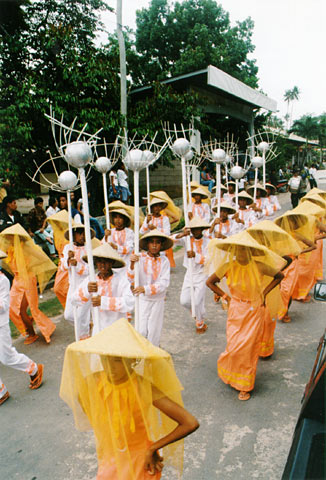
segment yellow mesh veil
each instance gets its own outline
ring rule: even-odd
[[[59,254],[61,254],[65,245],[69,242],[64,238],[64,234],[68,227],[69,219],[67,210],[62,210],[47,218],[47,220],[50,224],[53,230],[55,246]],[[74,222],[72,219],[72,225]]]
[[[134,206],[132,206],[125,204],[121,201],[117,200],[110,203],[109,204],[109,209],[122,209],[124,210],[130,215],[131,219],[131,223],[130,228],[133,229],[134,223]],[[144,220],[145,217],[143,212],[141,208],[139,208],[139,216],[140,226]],[[103,212],[106,213],[106,207],[104,207]]]
[[[275,224],[284,230],[294,238],[296,238],[296,234],[304,237],[314,242],[314,236],[316,221],[315,217],[309,214],[304,213],[301,209],[301,211],[296,209],[290,210],[281,216],[274,219]],[[305,211],[310,207],[304,207]]]
[[[264,246],[255,241],[253,237],[245,231],[223,240],[217,239],[211,240],[208,246],[208,266],[213,265],[216,275],[220,280],[226,276],[228,286],[233,296],[232,290],[242,300],[261,301],[264,289],[274,276],[286,265],[286,261],[276,254]]]
[[[263,245],[271,250],[281,256],[290,255],[298,256],[301,250],[301,249],[298,243],[294,240],[292,236],[273,222],[269,220],[263,220],[252,226],[248,228],[247,231],[259,244]]]
[[[305,196],[316,195],[316,194],[320,196],[325,200],[326,200],[326,191],[318,188],[316,187],[312,188]]]
[[[29,274],[36,275],[39,286],[40,292],[42,292],[50,279],[56,271],[57,267],[43,251],[40,247],[36,245],[32,239],[19,223],[7,228],[0,233],[0,249],[7,253],[7,258],[3,260],[2,266],[8,271],[22,279],[27,287],[29,283]]]
[[[300,209],[297,211],[302,211],[305,213],[313,215],[317,217],[318,218],[325,217],[326,211],[326,201],[322,199],[319,195],[309,195],[311,196],[306,196],[301,199],[299,204],[296,208],[295,210]]]
[[[183,405],[181,395],[182,386],[177,378],[170,355],[162,349],[155,347],[132,327],[127,320],[122,318],[96,335],[89,339],[71,344],[66,350],[61,381],[60,395],[73,411],[76,428],[83,430],[93,429],[96,439],[99,468],[104,470],[109,478],[136,480],[143,477],[136,475],[144,469],[144,454],[150,444],[174,430],[177,424],[153,406],[153,402],[163,397],[168,397],[179,405]],[[183,442],[179,441],[163,448],[164,464],[176,470],[173,478],[179,478],[182,472],[183,460]]]
[[[166,192],[162,191],[155,191],[150,193],[150,201],[154,198],[156,198],[162,200],[162,201],[167,203],[167,206],[163,211],[169,218],[172,230],[177,227],[180,221],[182,214],[182,212],[180,208],[175,205],[173,201]]]

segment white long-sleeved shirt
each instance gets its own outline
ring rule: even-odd
[[[215,233],[219,233],[226,237],[228,237],[239,232],[241,228],[240,224],[233,219],[229,217],[227,221],[225,222],[219,222],[221,223],[215,225],[214,230]]]
[[[210,214],[211,216],[210,210],[210,206],[206,203],[199,203],[201,204],[192,203],[192,210],[191,210],[194,217],[196,216],[204,220],[208,223],[209,223],[210,219]]]
[[[193,259],[189,259],[187,256],[187,249],[188,251],[187,242],[187,237],[177,238],[175,234],[172,238],[176,244],[184,247],[185,249],[183,263],[183,265],[187,270],[189,265],[187,261],[192,260],[193,263],[193,269],[192,271],[193,275],[202,274],[204,270],[204,265],[206,260],[208,243],[209,243],[212,237],[209,234],[207,229],[203,235],[201,239],[196,239],[190,234],[190,247],[193,252],[194,250],[195,256]]]
[[[144,295],[147,300],[155,301],[164,298],[165,294],[170,282],[170,263],[166,256],[151,257],[147,252],[142,252],[139,261],[139,285],[144,287],[145,291]],[[130,268],[128,270],[128,280],[132,285],[134,282],[135,271]]]
[[[242,209],[239,208],[238,211],[239,219],[243,221],[244,223],[245,224],[240,224],[242,227],[242,229],[246,229],[254,225],[258,220],[256,213],[250,208]]]
[[[74,251],[74,257],[77,261],[77,266],[73,268],[75,268],[76,275],[76,279],[83,277],[88,276],[89,270],[88,264],[81,258],[87,254],[85,246],[79,246],[68,244],[63,248],[63,257],[61,263],[61,265],[64,270],[68,270],[70,277],[71,273],[71,266],[68,266],[68,251]]]
[[[170,223],[169,218],[166,214],[162,214],[158,217],[154,217],[152,214],[151,220],[149,223],[155,226],[156,229],[169,236],[170,234]],[[150,231],[147,220],[147,215],[140,229],[140,234],[142,235]]]
[[[269,203],[268,199],[265,197],[260,197],[262,198],[257,198],[255,202],[256,206],[262,210],[262,212],[256,212],[257,218],[260,219],[261,219],[266,216],[272,216],[274,212],[274,211],[272,207]]]
[[[273,211],[274,214],[276,211],[281,210],[281,207],[279,203],[278,199],[276,195],[271,195],[267,197],[266,198],[266,199],[268,203]]]
[[[224,193],[223,198],[223,200],[227,203],[232,206],[235,204],[235,193],[231,193],[231,194],[227,192],[228,193]]]
[[[117,252],[121,258],[125,261],[127,267],[129,264],[129,259],[134,247],[134,232],[129,228],[125,228],[121,230],[117,230],[116,228],[112,228],[111,233],[107,240],[107,243],[111,243],[111,242],[117,246]],[[103,239],[102,243],[105,243],[105,239]]]
[[[1,272],[0,273],[0,327],[1,327],[8,324],[9,320],[9,316],[10,296],[10,283],[7,277]]]
[[[101,295],[101,303],[99,307],[97,307],[99,312],[99,332],[116,321],[127,313],[132,311],[134,307],[134,297],[131,291],[129,282],[125,276],[113,273],[107,280],[103,280],[97,275],[96,280],[98,288],[98,292],[94,295]],[[75,291],[72,297],[73,304],[79,306],[89,303],[91,309],[91,298],[93,294],[88,292],[88,284],[90,281],[89,277],[87,276]]]

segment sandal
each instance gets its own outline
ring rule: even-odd
[[[249,400],[251,395],[250,394],[249,392],[244,391],[240,391],[238,395],[238,399],[241,401],[245,401]]]
[[[24,340],[24,344],[27,345],[29,345],[35,342],[39,337],[37,334],[33,334],[35,335],[30,335]]]
[[[44,366],[43,364],[39,364],[37,365],[38,369],[37,372],[32,380],[32,376],[31,379],[29,386],[30,389],[37,389],[42,385],[43,375]]]
[[[5,401],[9,399],[10,395],[8,391],[0,398],[0,405],[2,405]]]
[[[285,315],[282,319],[282,322],[285,323],[290,323],[291,321],[291,317],[289,315]]]
[[[196,333],[198,334],[202,334],[206,332],[204,331],[206,331],[208,327],[207,324],[203,323],[205,324],[202,324],[202,326],[196,326]]]

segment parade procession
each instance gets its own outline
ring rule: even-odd
[[[228,0],[230,12],[214,0],[1,0],[0,5],[1,118],[0,137],[0,480],[11,480],[243,480],[320,480],[326,477],[326,387],[325,271],[326,205],[326,106],[321,105],[325,86],[313,104],[322,72],[312,37],[319,32],[320,2],[296,2],[297,15],[274,2]],[[308,39],[309,9],[316,11]],[[295,78],[299,85],[280,93]],[[305,85],[307,71],[313,79],[313,85]],[[305,47],[299,42],[296,31],[307,40]]]

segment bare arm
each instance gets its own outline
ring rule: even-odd
[[[216,284],[220,282],[220,280],[214,272],[207,280],[206,283],[207,287],[211,289],[214,293],[220,297],[225,298],[228,302],[232,299],[217,285]]]
[[[316,249],[317,248],[316,244],[308,239],[302,235],[297,233],[294,234],[295,239],[300,241],[307,245],[307,248],[303,249],[301,252],[302,253],[307,253]]]
[[[265,300],[268,293],[269,293],[281,282],[284,277],[284,274],[280,271],[275,275],[273,279],[266,287],[263,292],[263,302],[265,305]]]
[[[199,428],[199,423],[193,415],[184,408],[165,396],[157,400],[153,401],[153,405],[178,424],[176,428],[167,435],[156,442],[154,442],[146,452],[145,461],[145,470],[147,470],[153,475],[156,473],[161,471],[163,467],[162,459],[156,451],[167,445],[175,442],[187,436]]]

